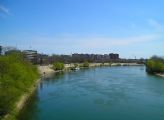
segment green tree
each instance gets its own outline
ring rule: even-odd
[[[83,67],[89,67],[89,63],[90,62],[86,61],[83,63]]]
[[[53,69],[56,70],[63,70],[64,68],[64,63],[59,62],[55,62],[53,65]]]
[[[156,56],[153,56],[151,59],[147,60],[146,65],[146,71],[149,73],[153,73],[151,74],[156,73],[163,73],[164,71],[164,59]]]
[[[78,66],[77,62],[76,64],[75,62],[74,67],[77,68]]]

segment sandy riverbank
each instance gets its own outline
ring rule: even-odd
[[[56,72],[52,69],[52,65],[48,65],[40,66],[39,64],[38,69],[38,70],[41,75],[44,74],[50,74]]]
[[[164,77],[164,74],[159,73],[155,74],[160,77]]]
[[[108,66],[140,66],[143,64],[131,63],[110,63],[112,64],[108,63],[102,63],[104,64],[100,63],[91,63],[90,62],[89,67],[93,67]],[[41,66],[38,66],[39,73],[42,75],[47,75],[52,74],[56,72],[60,72],[59,71],[55,71],[52,69],[52,65],[45,65]],[[70,63],[72,64],[65,64],[65,70],[67,70],[72,67],[74,67],[74,63]],[[82,66],[84,64],[80,63],[79,62],[78,66]]]

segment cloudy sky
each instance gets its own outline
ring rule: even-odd
[[[33,49],[37,50],[42,53],[52,54],[53,53],[60,54],[83,53],[100,53],[104,54],[113,52],[115,53],[119,53],[121,57],[132,58],[136,57],[138,58],[142,57],[146,58],[156,54],[157,55],[164,56],[164,0],[0,0],[0,45],[5,46],[15,46],[20,49]]]

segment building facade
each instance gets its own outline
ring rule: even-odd
[[[37,64],[38,61],[37,56],[38,58],[37,54],[37,51],[33,50],[25,50],[21,53],[23,53],[25,60],[26,60],[34,64]]]
[[[109,56],[110,59],[119,59],[119,54],[110,53]]]
[[[41,65],[45,65],[50,64],[50,57],[48,55],[44,54],[38,54],[37,57],[37,63]]]
[[[94,62],[108,62],[112,60],[112,61],[115,60],[119,60],[119,54],[109,53],[111,54],[82,54],[74,53],[76,54],[72,54],[72,56],[74,60],[79,60],[77,61],[82,60],[84,60],[82,61],[86,60]]]

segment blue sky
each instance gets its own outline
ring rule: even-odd
[[[0,0],[0,44],[4,46],[15,46],[20,49],[33,49],[37,50],[42,53],[50,54],[54,53],[59,54],[84,53],[99,53],[104,54],[113,52],[115,53],[119,53],[122,58],[134,58],[135,56],[138,58],[142,57],[146,58],[151,56],[155,54],[162,56],[164,55],[164,0]]]

